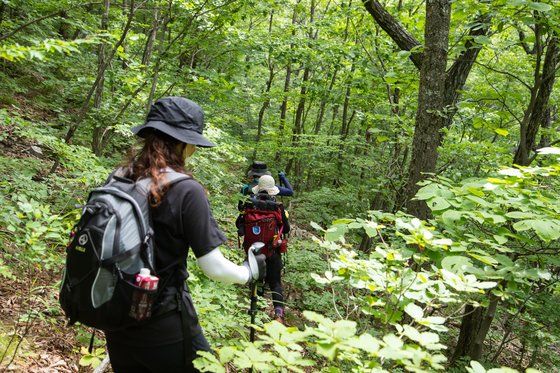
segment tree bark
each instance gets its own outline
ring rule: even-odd
[[[416,115],[412,157],[409,168],[409,175],[405,186],[406,206],[408,212],[421,219],[427,219],[429,215],[429,209],[424,201],[414,201],[410,198],[415,195],[419,188],[418,182],[426,178],[426,173],[433,173],[436,168],[438,154],[437,147],[440,142],[440,130],[445,126],[445,109],[444,105],[445,87],[445,74],[447,58],[450,23],[451,4],[449,0],[427,0],[426,7],[425,41],[424,54],[420,76],[420,84],[418,98],[418,107]]]

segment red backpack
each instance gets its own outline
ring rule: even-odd
[[[282,236],[283,225],[281,208],[275,201],[265,200],[256,200],[252,199],[252,201],[244,204],[242,208],[242,213],[236,222],[240,235],[244,236],[243,247],[246,253],[253,243],[262,241],[265,245],[261,252],[268,257],[273,254],[275,249],[282,253],[287,250],[286,240]]]

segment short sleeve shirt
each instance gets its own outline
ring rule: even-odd
[[[179,265],[179,272],[177,280],[182,283],[188,276],[185,262],[189,247],[197,258],[203,256],[226,241],[225,235],[219,228],[211,212],[210,205],[203,188],[195,179],[186,179],[173,184],[165,195],[161,204],[156,208],[152,209],[152,222],[155,234],[155,266],[158,273],[163,280],[172,273]]]

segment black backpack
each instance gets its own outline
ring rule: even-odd
[[[67,255],[65,270],[60,290],[59,301],[71,325],[77,322],[102,330],[117,330],[141,322],[129,315],[131,311],[133,294],[139,292],[152,303],[156,300],[159,290],[148,290],[137,287],[134,283],[136,275],[142,267],[150,269],[152,274],[156,274],[154,270],[153,231],[151,225],[150,208],[147,196],[151,185],[151,179],[143,179],[136,182],[119,175],[124,175],[124,169],[119,169],[110,176],[107,183],[91,192],[85,205],[80,219],[72,231],[70,241],[66,250]],[[168,186],[190,176],[167,169],[166,173]],[[164,284],[159,284],[159,289],[163,288]]]

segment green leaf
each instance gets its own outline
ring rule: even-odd
[[[490,44],[491,40],[491,39],[486,36],[482,35],[477,35],[479,36],[475,36],[474,39],[475,43],[483,45],[486,44]]]
[[[387,344],[388,347],[391,347],[395,349],[400,349],[404,344],[402,340],[393,334],[388,334],[383,337],[383,341]]]
[[[348,230],[348,226],[345,224],[336,224],[328,228],[325,235],[325,239],[332,242],[336,241],[341,240],[343,239],[345,234]]]
[[[541,240],[548,242],[560,238],[560,223],[556,220],[541,220],[531,219],[529,220],[523,220],[515,223],[513,226],[514,229],[519,232],[525,231],[530,229],[534,230]]]
[[[497,243],[501,245],[505,244],[508,240],[509,239],[505,236],[501,235],[493,235],[493,237]]]
[[[547,12],[551,10],[552,8],[553,7],[548,4],[537,2],[528,2],[527,5],[530,8],[537,11]]]
[[[466,196],[466,198],[484,207],[492,207],[493,205],[485,200],[479,197],[475,196]]]
[[[476,361],[472,361],[470,362],[471,368],[466,368],[472,373],[486,373],[486,369],[478,362]]]
[[[498,264],[497,260],[489,256],[475,254],[471,252],[468,252],[468,256],[469,255],[475,259],[479,260],[480,261],[483,263],[494,266],[494,265]]]
[[[378,353],[380,346],[379,341],[371,335],[367,333],[361,335],[357,338],[352,339],[349,343],[352,346],[360,349],[368,353],[373,354]]]
[[[443,259],[441,263],[441,267],[451,272],[458,273],[464,273],[463,268],[472,266],[472,261],[467,257],[459,255],[452,256],[448,256]]]
[[[450,225],[454,225],[457,221],[461,220],[461,218],[463,214],[461,211],[453,210],[446,210],[441,216],[442,219],[445,224]]]
[[[433,211],[445,210],[446,209],[451,206],[449,202],[445,199],[441,197],[435,197],[435,198],[428,200],[427,203],[428,207]]]
[[[417,320],[423,318],[423,312],[422,308],[413,303],[409,303],[405,308],[404,311],[410,316],[414,319]]]
[[[348,320],[340,320],[335,322],[334,327],[334,334],[336,338],[341,339],[347,339],[355,335],[356,331],[356,322]]]
[[[317,230],[320,231],[325,232],[325,231],[320,225],[313,221],[310,222],[311,227],[312,227]]]
[[[504,137],[508,135],[509,133],[509,131],[505,129],[501,128],[497,128],[493,130],[499,135]]]
[[[331,361],[335,359],[337,351],[337,344],[333,343],[319,343],[316,345],[317,351],[318,353],[326,357]]]

